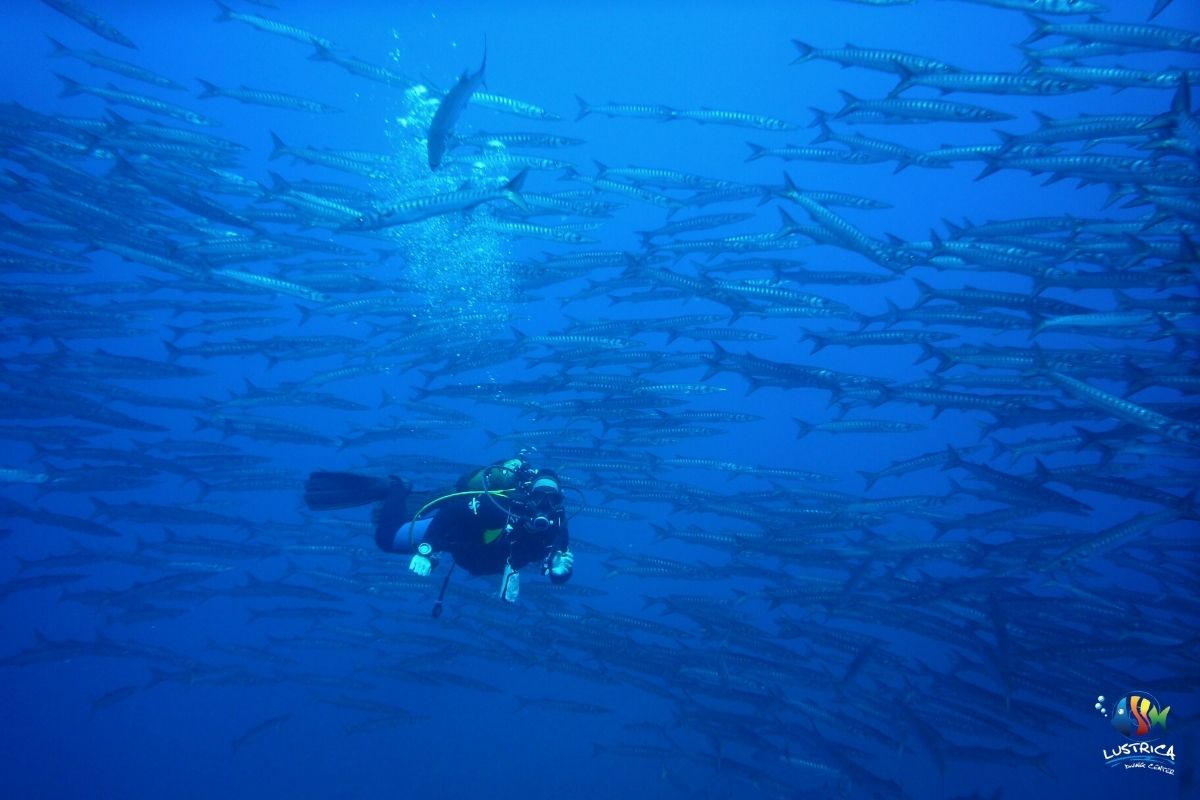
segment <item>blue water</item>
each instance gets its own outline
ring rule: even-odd
[[[30,380],[5,379],[1,467],[49,478],[0,483],[0,497],[36,511],[0,519],[0,676],[4,678],[0,751],[7,796],[29,798],[700,797],[1192,797],[1198,665],[1195,520],[1174,520],[1061,569],[1038,566],[1065,551],[1048,537],[1073,532],[1072,545],[1163,506],[1112,493],[1049,485],[1092,507],[1088,515],[1041,513],[993,533],[960,530],[938,539],[927,515],[889,510],[865,530],[846,524],[795,558],[655,538],[654,527],[786,536],[724,511],[623,498],[622,476],[559,465],[591,505],[631,513],[629,521],[582,513],[570,521],[577,568],[564,593],[529,573],[515,609],[495,600],[496,581],[455,574],[441,620],[428,615],[446,566],[422,587],[407,583],[407,557],[374,551],[367,508],[318,514],[302,510],[299,487],[314,468],[399,473],[429,492],[454,481],[456,467],[424,466],[422,456],[476,465],[507,457],[522,441],[488,445],[488,435],[567,428],[605,434],[594,420],[534,419],[539,404],[600,396],[563,390],[498,404],[524,380],[604,372],[721,389],[664,410],[745,412],[761,420],[719,425],[720,435],[623,447],[630,457],[693,458],[826,474],[824,483],[658,466],[647,476],[769,511],[799,489],[842,492],[857,500],[955,494],[938,512],[953,520],[999,507],[952,484],[987,488],[963,472],[929,468],[863,488],[862,476],[905,458],[978,445],[990,414],[896,402],[851,407],[845,418],[920,422],[921,432],[795,435],[794,417],[814,424],[839,418],[827,389],[750,385],[737,372],[586,366],[581,356],[532,345],[517,353],[510,325],[531,336],[565,332],[574,324],[730,312],[706,297],[610,303],[635,288],[582,296],[590,281],[617,282],[622,269],[603,266],[541,289],[523,286],[521,264],[578,251],[640,250],[637,232],[665,224],[663,209],[607,194],[624,205],[576,246],[498,234],[459,214],[393,230],[379,242],[326,227],[261,226],[355,249],[383,289],[325,289],[334,301],[400,296],[402,311],[352,317],[285,294],[208,291],[107,251],[100,232],[41,228],[42,241],[86,254],[84,276],[4,272],[4,366],[36,381],[79,377],[79,361],[30,328],[59,325],[64,347],[166,362],[172,331],[238,315],[196,311],[198,300],[264,302],[280,326],[180,336],[179,347],[277,336],[350,337],[344,351],[271,365],[262,354],[177,359],[206,375],[152,380],[99,376],[82,380],[210,405],[195,410],[84,396],[162,429],[144,432],[92,422],[92,434],[47,454],[51,427],[84,423],[45,408]],[[747,159],[747,141],[771,147],[808,144],[813,109],[839,110],[839,91],[879,99],[895,86],[895,75],[815,60],[793,65],[796,38],[822,49],[852,44],[917,53],[975,71],[1017,72],[1031,23],[1022,13],[947,0],[887,8],[823,0],[806,3],[611,3],[570,10],[539,4],[239,4],[235,11],[277,19],[332,40],[345,52],[405,75],[421,90],[385,87],[308,58],[312,47],[217,17],[212,3],[170,4],[170,11],[97,0],[94,10],[140,46],[136,52],[101,39],[40,2],[5,9],[0,99],[54,117],[104,119],[105,101],[89,95],[62,97],[55,73],[177,103],[221,122],[204,131],[244,145],[230,171],[255,182],[325,180],[372,192],[382,205],[514,173],[491,165],[429,174],[422,139],[440,92],[487,55],[486,90],[547,108],[559,121],[531,120],[468,106],[455,132],[536,131],[586,139],[581,147],[531,151],[595,175],[594,164],[663,168],[746,184],[779,186],[784,169],[801,188],[844,191],[891,204],[883,210],[833,209],[872,238],[924,242],[953,224],[1040,216],[1136,221],[1149,211],[1107,204],[1112,187],[1004,169],[978,182],[979,161],[942,169]],[[412,420],[418,392],[469,420],[438,439],[404,435],[360,447],[256,439],[199,425],[247,384],[274,390],[344,366],[388,365],[386,370],[305,388],[368,406],[355,412],[310,405],[246,409],[335,438]],[[922,150],[999,141],[993,129],[1026,134],[1045,116],[1166,113],[1172,89],[1100,89],[1058,96],[947,95],[1016,116],[1010,122],[834,126]],[[917,345],[813,348],[802,335],[857,329],[849,320],[744,317],[727,326],[775,338],[722,344],[732,352],[903,384],[934,376]],[[1164,740],[1177,748],[1175,776],[1105,766],[1102,751],[1125,741],[1093,705],[1140,689],[1171,708]],[[130,452],[165,442],[227,443],[276,473],[273,489],[201,492],[176,471],[136,462]],[[1012,273],[914,267],[892,282],[861,286],[795,286],[870,316],[917,302],[917,278],[943,290],[972,286],[1029,294],[1030,280]],[[133,335],[98,336],[22,301],[29,284],[66,285],[148,279],[168,282],[82,296],[94,309],[128,309]],[[784,133],[717,124],[577,115],[576,94],[592,104],[633,103],[747,112],[803,126]],[[1042,333],[1040,347],[1173,354],[1175,371],[1195,375],[1195,316],[1174,320],[1190,337]],[[1120,477],[1183,497],[1196,485],[1195,448],[1119,455]],[[271,131],[291,146],[387,153],[392,162],[369,178],[271,156]],[[327,116],[200,98],[196,79],[288,93],[343,109]],[[187,92],[153,88],[66,58],[52,59],[44,36],[136,63],[188,86]],[[748,212],[753,218],[682,240],[778,231],[780,208],[809,225],[802,207],[777,197],[710,206],[693,213]],[[888,274],[857,252],[799,237],[795,249],[746,254],[802,260],[806,269]],[[748,597],[709,626],[662,608],[680,595],[729,599]],[[935,326],[958,336],[935,347],[993,344],[1028,352],[1028,332]],[[452,371],[432,342],[396,353],[395,340],[431,328],[483,366]],[[1200,67],[1196,52],[1146,52],[1094,62],[1150,70]],[[132,519],[130,502],[215,512],[245,524]],[[1166,414],[1196,424],[1195,395],[1153,382],[1134,402],[1172,404]],[[1097,451],[1065,449],[1042,456],[1045,466],[1105,476]],[[643,556],[702,569],[689,580],[619,574]],[[713,352],[712,344],[643,331],[637,346],[664,353]],[[1072,423],[1002,428],[994,437],[1010,445],[1072,433]],[[1117,308],[1113,291],[1049,289],[1043,295],[1101,311]],[[1028,388],[1080,413],[1078,425],[1102,432],[1119,426],[1060,391]],[[21,151],[21,131],[5,130],[4,168],[46,183]],[[259,275],[333,254],[305,253],[226,265]],[[990,443],[967,458],[1033,480],[1034,458],[989,457]],[[106,539],[66,529],[37,510],[102,522],[120,535]],[[833,594],[771,607],[771,593],[834,581]],[[3,213],[23,225],[48,223],[5,184]],[[587,188],[555,171],[531,171],[527,192]],[[97,152],[59,155],[97,178],[112,169],[100,139]],[[1200,30],[1193,5],[1179,0],[1155,24]],[[331,608],[329,620],[253,617],[252,610]],[[57,480],[124,473],[137,484],[74,488]],[[686,274],[742,255],[669,259],[662,266]],[[1191,285],[1129,292],[1138,298],[1196,297],[1194,263]],[[522,705],[521,698],[593,704],[610,714]],[[254,549],[218,554],[190,552],[175,537]],[[1152,2],[1120,3],[1113,20],[1144,21]],[[1074,377],[1123,396],[1128,381],[1074,372]],[[939,542],[948,556],[905,557],[899,547]],[[145,604],[128,604],[129,591],[186,574],[195,579],[145,590]],[[141,216],[132,195],[105,200],[133,222]],[[295,585],[334,594],[332,601],[284,596]],[[78,575],[60,586],[21,583],[45,574]],[[458,384],[488,386],[478,400],[452,396]],[[50,560],[80,551],[97,556],[80,566]],[[154,211],[196,222],[196,215],[165,203]],[[135,123],[156,119],[140,109],[113,107]],[[626,746],[661,748],[668,756],[612,752]],[[202,231],[154,232],[182,245]],[[1177,236],[1142,230],[1143,241],[1175,244]],[[1120,141],[1094,151],[1145,156]],[[1029,564],[1000,545],[1029,542]],[[248,208],[247,197],[212,196],[230,209]],[[767,279],[762,271],[716,275],[720,280]],[[638,621],[675,627],[674,637],[639,627]],[[958,366],[949,375],[1014,373]],[[1128,438],[1150,446],[1164,440],[1135,430]],[[127,508],[106,518],[92,500]],[[263,581],[262,597],[233,593]],[[592,219],[539,217],[547,225]],[[398,707],[412,717],[379,722]],[[203,480],[221,483],[219,463]]]

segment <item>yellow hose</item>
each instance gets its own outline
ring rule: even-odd
[[[428,502],[417,511],[410,522],[408,531],[410,550],[413,546],[413,531],[417,520],[427,509],[443,501],[457,497],[475,495],[473,496],[488,495],[505,497],[515,489],[505,489],[503,490],[473,490],[456,492],[438,497]]]

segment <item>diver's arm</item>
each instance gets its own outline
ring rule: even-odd
[[[568,550],[554,553],[550,561],[550,566],[547,574],[551,582],[557,584],[563,584],[570,580],[573,573],[573,554]]]
[[[569,548],[569,538],[565,518],[562,523],[559,535],[556,539],[547,574],[551,582],[557,584],[563,584],[570,580],[573,573],[573,555]]]

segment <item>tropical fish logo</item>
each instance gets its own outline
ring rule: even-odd
[[[1111,719],[1114,728],[1127,738],[1134,739],[1148,736],[1155,727],[1161,727],[1164,733],[1166,729],[1166,719],[1171,707],[1161,708],[1157,700],[1149,694],[1138,692],[1128,694],[1121,698],[1114,707]]]

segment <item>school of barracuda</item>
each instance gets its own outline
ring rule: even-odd
[[[1169,3],[981,2],[1001,9],[1034,9],[1020,64],[974,73],[928,55],[805,39],[801,31],[778,67],[800,78],[816,60],[894,75],[895,91],[818,112],[810,130],[793,109],[677,109],[643,98],[506,97],[472,57],[463,109],[440,113],[452,77],[439,86],[286,23],[286,9],[214,8],[213,40],[245,24],[342,74],[348,94],[362,81],[390,86],[407,109],[392,152],[359,152],[261,131],[274,150],[264,164],[218,127],[235,102],[321,116],[338,108],[275,89],[192,84],[141,65],[118,25],[73,2],[45,2],[70,18],[53,30],[46,63],[79,117],[7,102],[0,106],[4,360],[2,507],[8,547],[37,536],[49,551],[6,572],[0,595],[50,590],[94,615],[94,636],[4,643],[5,670],[69,659],[128,660],[129,679],[94,701],[98,710],[172,682],[220,686],[292,681],[362,720],[347,730],[415,726],[430,711],[397,702],[396,684],[433,681],[469,692],[502,691],[472,665],[501,662],[637,689],[672,705],[673,720],[552,696],[521,700],[555,714],[618,714],[629,735],[595,744],[597,758],[651,760],[682,793],[719,782],[789,798],[800,785],[849,797],[916,797],[902,773],[870,762],[883,752],[944,771],[970,764],[1022,764],[1054,775],[1035,734],[1076,732],[1087,709],[1064,687],[1152,683],[1162,693],[1200,692],[1195,581],[1200,390],[1196,228],[1200,221],[1200,120],[1192,110],[1200,34],[1160,24]],[[307,467],[323,463],[406,476],[433,494],[465,469],[529,446],[576,486],[574,549],[595,567],[565,587],[531,585],[516,611],[497,605],[490,584],[452,583],[446,617],[426,614],[431,586],[375,551],[363,516],[248,519],[255,498],[297,496]],[[928,221],[927,229],[882,233],[870,215],[887,204],[855,192],[856,175],[879,166],[941,170],[969,187],[999,172],[1105,187],[1110,198],[1094,215]],[[746,161],[777,160],[778,185],[647,166],[618,166],[587,150],[587,129],[660,125],[746,128]],[[161,645],[150,626],[172,626],[213,594],[244,601],[247,622],[302,620],[310,631],[250,647],[215,644],[203,655]],[[1019,117],[987,108],[989,96],[1095,95],[1090,115]],[[463,262],[508,253],[473,291],[410,267],[442,256]],[[722,440],[773,425],[777,446],[752,463],[728,460]],[[866,132],[935,125],[946,146],[921,152]],[[314,674],[304,655],[312,647],[355,652],[354,675]],[[631,206],[660,226],[622,232],[624,248],[593,246]],[[1120,87],[1161,89],[1157,114],[1122,113]],[[824,472],[820,450],[855,441],[857,475]],[[121,590],[89,586],[89,570],[108,564],[137,567]],[[799,176],[806,161],[842,165],[840,186],[808,186]],[[893,353],[903,379],[856,370],[861,351]],[[288,725],[293,711],[285,708],[234,739],[234,750]],[[641,614],[605,610],[613,585],[645,598]],[[485,433],[472,408],[518,414],[514,429]],[[743,410],[743,397],[773,392],[781,414],[771,419]],[[1169,53],[1177,68],[1141,71],[1121,64],[1145,53]],[[785,414],[798,395],[829,401],[823,419]],[[620,306],[620,317],[576,316],[571,307],[599,298]],[[551,297],[562,301],[559,319],[529,321],[525,306]],[[214,369],[245,378],[227,398],[206,384]],[[802,342],[788,359],[755,354],[777,337]],[[878,437],[909,454],[881,463],[866,443]],[[303,409],[322,409],[341,429],[306,425]],[[1118,569],[1147,590],[1123,592],[1109,578]],[[817,724],[813,705],[839,709],[836,724]],[[919,710],[918,697],[937,698],[936,725]],[[1021,720],[1031,702],[1041,710],[1037,732]],[[1025,291],[982,288],[997,274]],[[121,353],[149,340],[159,357]]]

